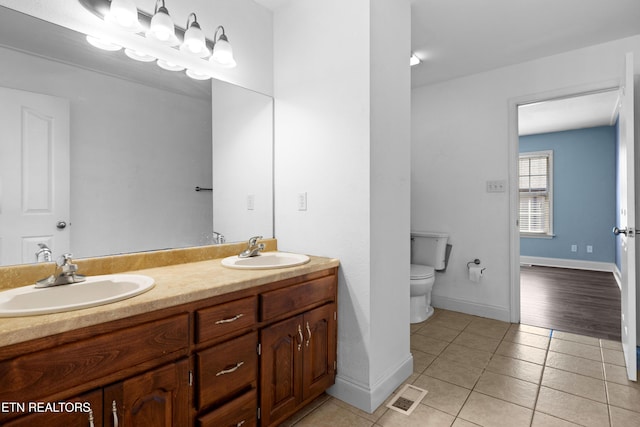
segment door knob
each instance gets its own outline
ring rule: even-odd
[[[618,228],[619,227],[614,227],[613,230],[613,234],[616,235],[623,234],[628,237],[634,237],[634,229],[630,227],[626,227],[622,229]]]
[[[63,229],[66,228],[67,224],[65,221],[59,221],[56,223],[56,227],[59,229]]]

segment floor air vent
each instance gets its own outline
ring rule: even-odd
[[[410,415],[427,393],[426,390],[416,387],[410,384],[406,384],[386,406],[391,409],[406,415]]]

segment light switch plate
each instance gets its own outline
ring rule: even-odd
[[[491,193],[498,193],[505,192],[506,190],[506,181],[504,180],[492,180],[490,181],[486,181],[486,192]]]
[[[306,211],[307,209],[307,194],[306,192],[302,192],[297,194],[297,202],[298,210],[301,211]]]

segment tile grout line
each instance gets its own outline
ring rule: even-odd
[[[605,390],[605,395],[609,425],[612,426],[613,422],[611,410],[611,406],[609,396],[609,388],[607,380],[606,372],[605,363],[604,353],[601,341],[599,339],[600,352],[601,356],[601,360],[603,379]]]

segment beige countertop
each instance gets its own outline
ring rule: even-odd
[[[26,317],[0,318],[0,346],[5,346],[81,328],[128,317],[249,288],[338,266],[338,259],[310,256],[310,261],[303,265],[279,269],[259,270],[238,270],[226,268],[221,265],[221,259],[216,259],[130,271],[126,273],[147,275],[155,279],[155,287],[147,292],[129,299],[101,306],[60,313]]]

